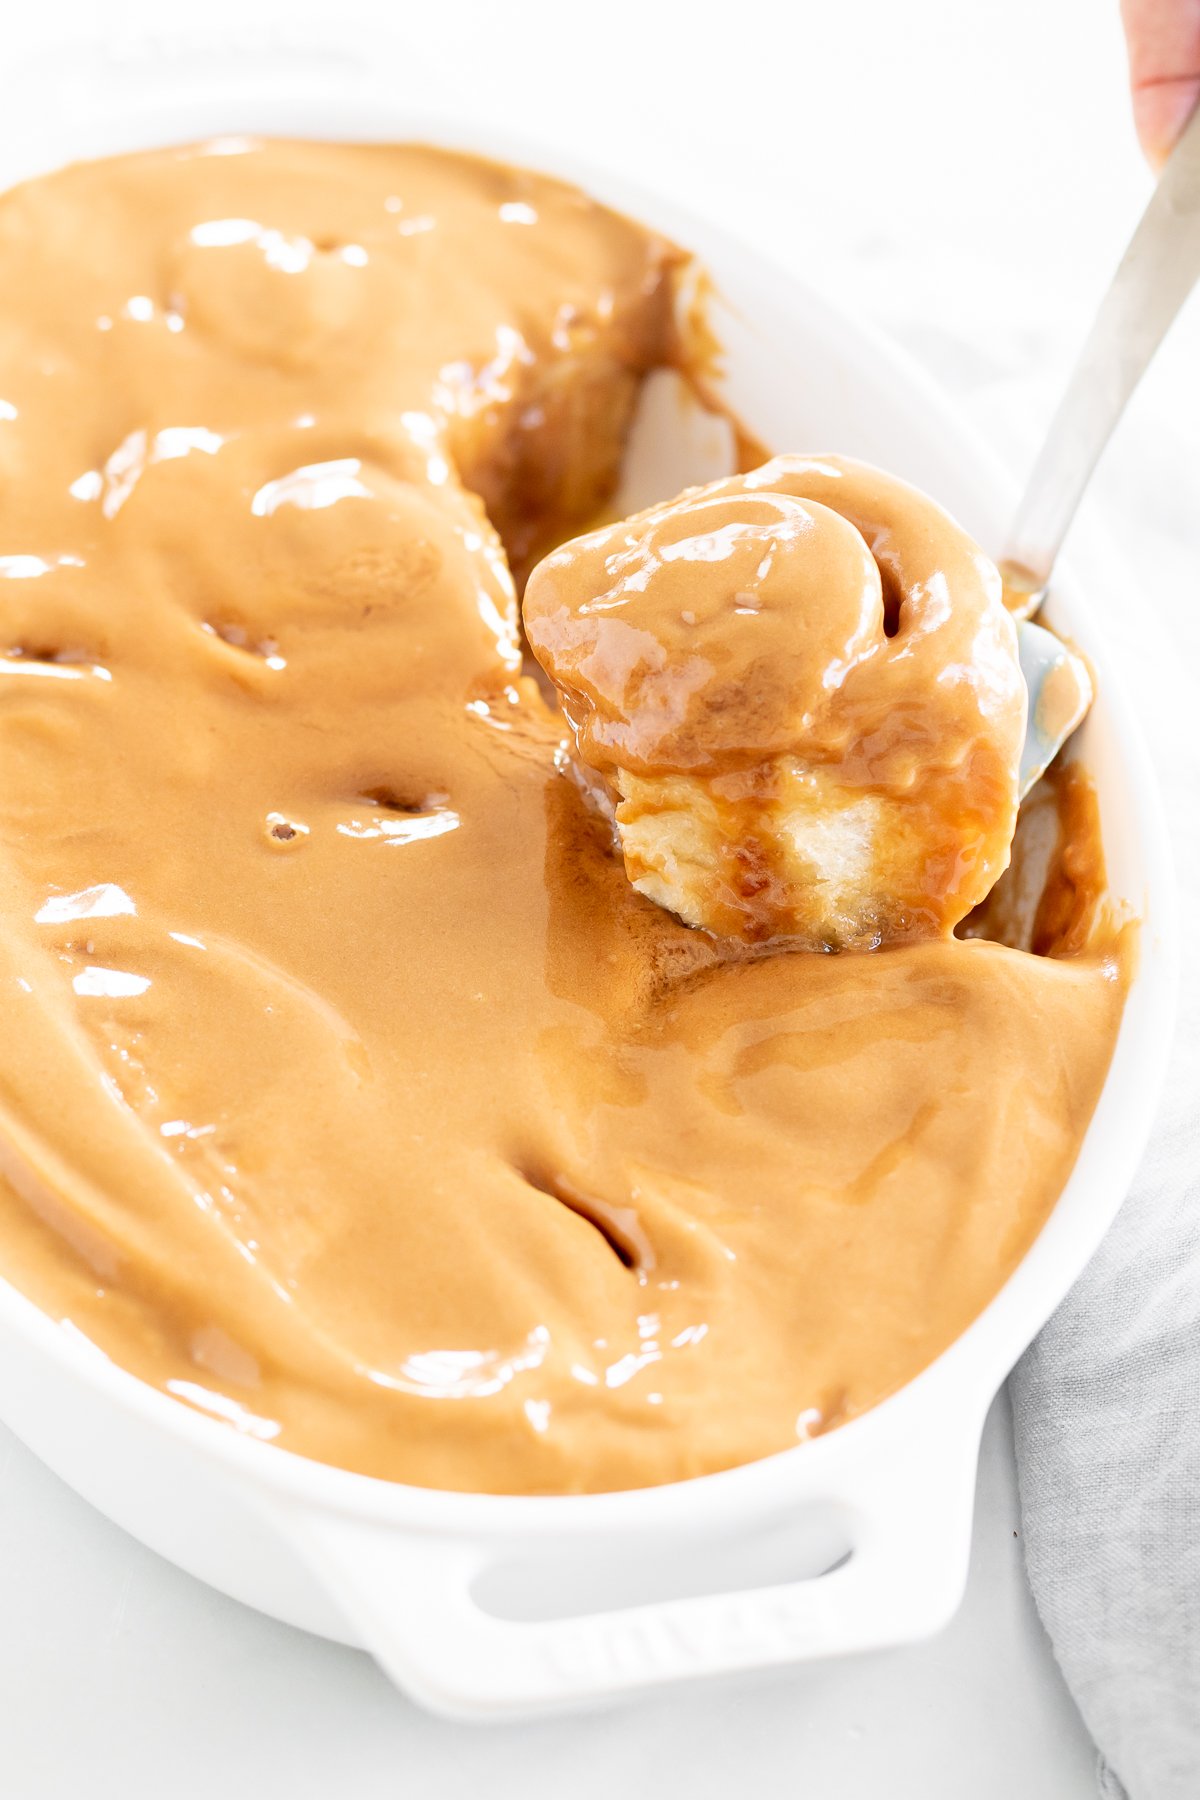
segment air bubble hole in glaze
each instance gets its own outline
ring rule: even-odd
[[[270,812],[266,819],[266,837],[271,847],[283,850],[295,849],[309,836],[309,826],[278,812]]]
[[[384,811],[405,816],[422,816],[443,810],[449,805],[449,794],[441,790],[435,790],[419,796],[403,795],[386,786],[381,785],[362,791],[358,798],[364,803]]]
[[[12,645],[5,653],[8,658],[15,661],[46,664],[69,664],[89,660],[87,654],[79,649],[49,646],[35,643],[28,645]]]
[[[262,661],[274,669],[282,669],[287,665],[280,655],[278,642],[269,636],[254,641],[245,627],[234,622],[203,620],[201,629],[231,648],[242,652],[251,658]]]
[[[655,1266],[654,1253],[633,1206],[622,1206],[585,1192],[561,1175],[532,1172],[525,1167],[516,1170],[528,1186],[556,1201],[593,1228],[625,1268],[643,1277]]]

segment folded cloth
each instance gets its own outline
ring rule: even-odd
[[[1169,393],[1163,369],[1145,405],[1139,401],[1100,484],[1109,528],[1130,567],[1128,639],[1115,646],[1148,730],[1173,830],[1185,939],[1179,1015],[1167,1093],[1148,1154],[1116,1223],[1083,1276],[1017,1368],[1012,1387],[1026,1562],[1037,1605],[1073,1694],[1100,1749],[1100,1790],[1107,1800],[1200,1800],[1200,961],[1195,932],[1200,881],[1200,612],[1195,601],[1200,552],[1200,440],[1176,365]]]
[[[1196,1174],[1200,1072],[1195,1055],[1179,1058],[1168,1108],[1131,1196],[1091,1266],[1018,1367],[1012,1383],[1026,1562],[1037,1603],[1066,1678],[1102,1754],[1100,1787],[1107,1800],[1196,1800],[1200,1793],[1200,1177]],[[1200,1009],[1193,1003],[1183,1024],[1193,1045],[1200,1041]]]

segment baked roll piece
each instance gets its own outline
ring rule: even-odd
[[[1018,769],[1027,708],[1014,631],[995,566],[940,507],[909,485],[868,465],[833,456],[787,455],[570,542],[541,561],[528,581],[523,612],[529,645],[561,694],[583,781],[611,816],[632,885],[691,925],[749,943],[784,937],[811,949],[848,949],[947,934],[990,889],[1007,864],[1018,804]]]

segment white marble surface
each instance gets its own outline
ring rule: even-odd
[[[755,239],[889,327],[948,384],[1022,470],[1094,301],[1149,189],[1127,118],[1116,9],[1085,0],[762,1],[753,9],[613,0],[588,11],[538,0],[440,0],[438,5],[339,6],[345,28],[386,25],[398,40],[396,91],[437,109],[457,104],[628,170]],[[589,1800],[608,1793],[708,1800],[736,1793],[839,1800],[1085,1800],[1094,1793],[1092,1750],[1042,1637],[1022,1575],[1008,1414],[999,1402],[985,1438],[971,1585],[963,1612],[941,1639],[922,1647],[711,1693],[660,1699],[617,1714],[487,1733],[430,1722],[394,1694],[366,1659],[260,1619],[176,1572],[92,1513],[7,1436],[0,1433],[0,1790],[8,1800],[159,1800],[411,1796]],[[1104,469],[1086,528],[1111,540],[1144,574],[1128,635],[1128,676],[1151,718],[1164,702],[1146,650],[1144,592],[1194,586],[1200,430],[1180,403],[1200,374],[1200,323],[1192,312],[1143,390]],[[101,21],[94,6],[62,0],[8,18],[1,64],[58,36],[197,26],[173,0],[110,0]],[[329,14],[328,6],[205,0],[203,24],[245,30]]]

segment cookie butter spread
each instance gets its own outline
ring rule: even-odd
[[[676,250],[554,181],[434,149],[229,141],[66,169],[0,200],[0,1272],[129,1371],[243,1432],[356,1470],[457,1489],[563,1492],[656,1483],[754,1459],[852,1417],[912,1377],[975,1317],[1031,1243],[1070,1170],[1108,1064],[1123,994],[1114,952],[1079,926],[1062,956],[945,935],[1002,864],[1018,712],[1009,645],[975,554],[944,516],[851,469],[787,458],[731,495],[780,521],[780,573],[749,574],[750,606],[785,607],[796,536],[798,626],[775,619],[770,662],[735,661],[736,684],[763,684],[761,730],[736,706],[736,767],[774,757],[787,806],[878,799],[870,859],[886,854],[905,768],[933,808],[920,831],[937,869],[901,895],[933,897],[925,939],[839,956],[690,927],[630,884],[603,812],[572,774],[565,723],[522,669],[515,575],[595,516],[611,491],[642,374],[680,357],[671,320]],[[691,690],[660,682],[658,736],[609,668],[587,721],[606,780],[711,782],[721,711],[689,737]],[[823,787],[795,709],[844,749],[850,794]],[[827,913],[894,934],[871,872]],[[883,536],[832,494],[858,482],[894,510]],[[808,532],[836,583],[826,620],[800,554]],[[905,606],[946,646],[904,655]],[[550,619],[545,572],[534,580],[531,627]],[[663,797],[637,789],[622,800],[648,817]],[[890,546],[912,537],[914,561],[893,570]],[[704,584],[689,609],[710,636]],[[944,684],[932,739],[929,687]]]

